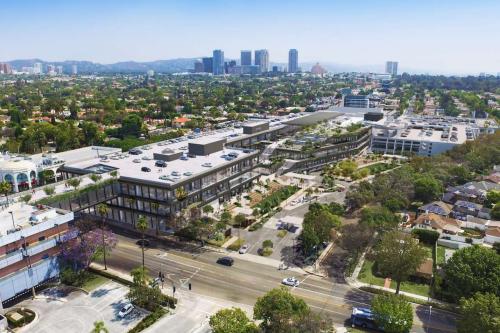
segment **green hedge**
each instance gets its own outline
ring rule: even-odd
[[[254,208],[258,208],[260,213],[263,214],[270,212],[274,208],[280,205],[280,203],[287,199],[299,190],[299,187],[295,186],[286,186],[282,188],[267,196],[259,203]]]
[[[130,333],[137,333],[142,331],[151,326],[167,313],[169,312],[163,308],[159,308],[145,317],[134,327],[127,332]]]
[[[419,240],[420,241],[426,244],[433,245],[436,243],[439,237],[439,233],[437,231],[424,229],[412,229],[412,234],[416,236]]]
[[[77,197],[88,192],[96,190],[111,184],[117,180],[112,178],[111,179],[107,179],[94,184],[92,184],[77,190],[46,197],[39,200],[34,203],[37,204],[48,205],[65,200],[69,200]]]

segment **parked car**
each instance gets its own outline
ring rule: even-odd
[[[245,245],[241,246],[239,250],[240,255],[241,254],[245,254],[248,251],[249,247],[246,243]]]
[[[232,266],[234,263],[234,259],[230,257],[222,257],[218,259],[217,262],[219,264],[227,266]]]
[[[299,286],[300,283],[297,279],[293,277],[289,277],[282,280],[282,284],[289,286],[295,287]]]
[[[150,245],[150,241],[146,239],[143,239],[139,240],[135,243],[140,246],[149,247]]]
[[[134,307],[131,303],[128,303],[119,311],[118,316],[121,318],[123,318],[130,314],[133,311]]]
[[[155,162],[155,166],[160,167],[166,167],[167,165],[167,163],[166,162],[161,160],[158,160]]]
[[[148,167],[142,167],[141,170],[143,172],[151,172],[151,169]]]

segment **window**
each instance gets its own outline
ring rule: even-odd
[[[46,236],[42,236],[38,238],[38,242],[39,240],[40,242],[45,240],[46,238]]]

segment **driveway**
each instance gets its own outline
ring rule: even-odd
[[[110,333],[118,333],[125,332],[134,326],[144,317],[145,313],[137,309],[123,319],[119,318],[117,314],[126,302],[126,295],[128,292],[128,288],[115,282],[109,282],[99,287],[88,295],[79,291],[73,292],[65,297],[58,297],[57,295],[45,293],[45,296],[50,296],[50,298],[38,298],[34,300],[28,300],[16,305],[16,307],[25,306],[35,311],[38,316],[38,320],[30,326],[29,333],[73,333],[90,332],[93,328],[93,322],[102,320]]]

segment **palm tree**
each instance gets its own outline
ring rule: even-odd
[[[1,193],[6,196],[7,206],[8,204],[8,195],[12,190],[12,186],[9,182],[5,181],[1,181],[3,182],[0,182],[0,193]]]
[[[95,322],[94,323],[94,327],[91,332],[92,333],[109,333],[109,331],[105,326],[103,321],[97,321]]]
[[[145,266],[144,247],[144,234],[148,227],[147,218],[141,215],[140,215],[137,221],[137,222],[136,226],[139,231],[141,231],[141,239],[142,261],[142,265],[143,271]]]
[[[104,269],[107,270],[106,253],[106,246],[105,241],[104,230],[105,218],[109,210],[108,206],[105,204],[98,204],[96,208],[98,213],[101,217],[101,229],[102,243],[103,253]]]
[[[178,201],[182,201],[187,198],[188,193],[186,191],[183,187],[180,187],[175,190],[175,196]]]

